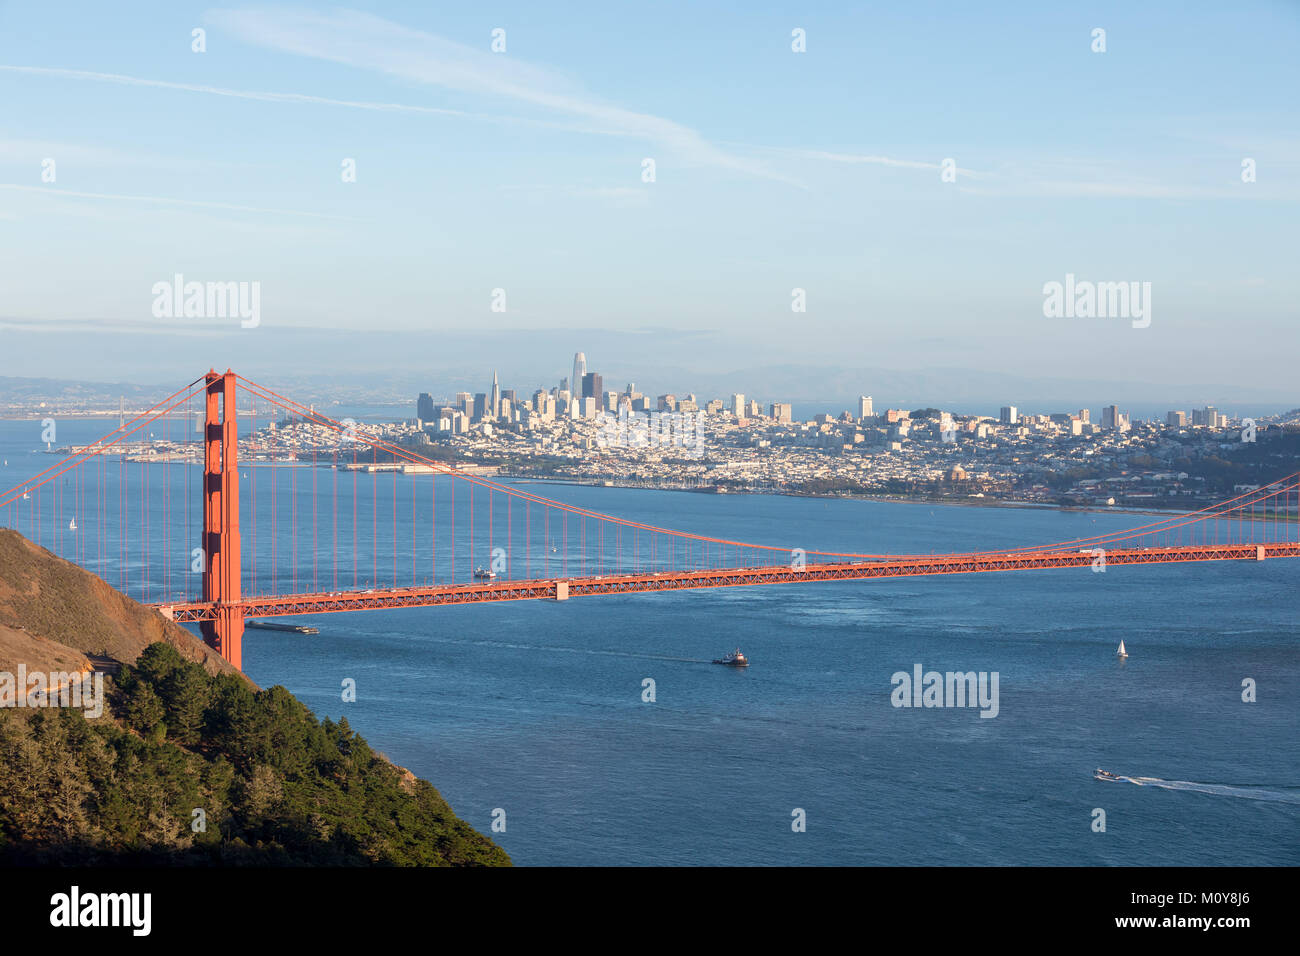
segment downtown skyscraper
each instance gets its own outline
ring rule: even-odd
[[[583,378],[586,374],[586,361],[584,352],[577,352],[574,358],[572,375],[570,379],[570,418],[576,418],[581,417],[581,394]]]

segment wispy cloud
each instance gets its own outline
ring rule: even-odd
[[[759,147],[766,151],[779,153],[793,157],[854,165],[865,164],[899,168],[937,170],[942,168],[943,163],[903,159],[881,155],[847,153],[818,150],[782,147]],[[984,174],[958,166],[956,170],[961,176],[976,178]]]
[[[47,186],[37,186],[9,183],[0,183],[0,189],[55,197],[134,202],[174,206],[191,207],[334,220],[351,220],[347,217],[328,214],[260,207],[212,201],[189,200],[176,198],[74,191]]]
[[[60,68],[5,64],[0,64],[0,72],[167,90],[282,104],[307,104],[386,113],[423,115],[455,118],[492,123],[529,125],[588,134],[613,136],[630,134],[615,130],[601,129],[569,122],[558,122],[512,116],[474,112],[412,104],[341,99],[307,94],[235,89],[217,86],[160,80],[120,74]]]
[[[644,207],[650,205],[650,190],[646,188],[628,187],[539,184],[506,184],[497,188],[502,192],[541,198],[552,196],[559,196],[600,201],[616,207]]]
[[[1006,198],[1062,199],[1075,198],[1180,200],[1296,200],[1297,194],[1289,178],[1274,184],[1240,182],[1238,162],[1235,157],[1219,158],[1217,162],[1190,164],[1176,157],[1142,163],[1106,158],[1059,156],[1026,161],[1003,162],[976,185],[962,184],[962,191],[971,195]]]
[[[603,103],[558,72],[528,64],[511,55],[498,55],[363,13],[345,10],[327,14],[279,9],[218,9],[205,13],[205,21],[252,44],[384,74],[446,90],[503,99],[581,120],[595,133],[630,136],[651,142],[684,164],[714,167],[802,186],[800,182],[773,171],[755,160],[735,155],[706,140],[699,132],[672,120]]]
[[[84,167],[116,167],[125,166],[145,168],[193,170],[216,166],[230,166],[226,161],[172,157],[144,151],[122,149],[91,143],[56,142],[45,140],[15,139],[0,135],[0,160],[37,165],[45,158],[53,158],[61,165],[66,163]]]
[[[31,75],[40,75],[60,78],[191,92],[267,102],[315,104],[380,111],[466,117],[475,115],[457,110],[401,104],[346,100],[303,94],[254,91],[142,78],[119,74],[69,69],[0,64],[0,71]]]
[[[1178,200],[1246,200],[1295,201],[1295,197],[1253,188],[1253,186],[1212,188],[1172,184],[1168,185],[1134,182],[1037,181],[1018,184],[1010,183],[1000,188],[962,187],[963,193],[994,198],[1058,199],[1085,198]]]

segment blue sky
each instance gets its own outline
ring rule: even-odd
[[[746,339],[745,360],[917,368],[954,366],[1104,380],[1292,383],[1300,350],[1298,62],[1300,3],[1000,4],[655,4],[354,4],[344,7],[0,2],[0,374],[59,374],[3,352],[4,329],[49,332],[52,349],[82,331],[120,332],[163,354],[174,335],[207,336],[215,364],[233,365],[262,348],[261,328],[151,316],[151,285],[178,272],[193,280],[261,282],[262,327],[373,330],[557,329],[557,370],[582,346],[581,329],[706,333],[710,345],[679,364],[728,368],[727,340]],[[1140,330],[1121,320],[1044,318],[1042,286],[1069,273],[1088,280],[1152,282],[1152,325]],[[792,288],[807,289],[808,312],[791,312]],[[492,289],[506,289],[507,312],[490,312]],[[1241,182],[1242,158],[1257,161],[1257,182]],[[206,29],[206,53],[191,52],[192,28]],[[806,30],[807,53],[791,52],[793,28]],[[491,53],[492,29],[506,30],[506,53]],[[357,182],[341,182],[343,159],[356,159]],[[957,182],[942,182],[938,165],[952,156]],[[1106,29],[1106,53],[1091,51],[1093,28]],[[56,182],[40,181],[44,158],[56,160]],[[644,158],[656,160],[656,182],[641,182]]]

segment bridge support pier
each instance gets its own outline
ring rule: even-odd
[[[244,611],[237,604],[241,597],[241,577],[237,443],[236,380],[234,373],[229,370],[222,375],[210,370],[206,377],[205,442],[203,488],[203,600],[215,604],[215,620],[201,622],[200,628],[204,641],[235,667],[242,670],[242,637],[244,629]]]

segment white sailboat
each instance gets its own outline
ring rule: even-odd
[[[69,528],[70,531],[77,531],[77,526],[74,518],[70,521]]]
[[[1118,647],[1117,652],[1117,657],[1121,659],[1127,658],[1129,656],[1125,648],[1124,642],[1125,641],[1121,640]]]

